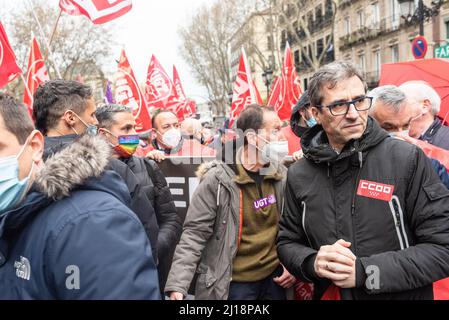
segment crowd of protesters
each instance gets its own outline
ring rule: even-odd
[[[126,106],[111,104],[96,105],[90,87],[77,81],[51,80],[41,85],[34,95],[32,120],[26,108],[6,93],[0,93],[0,277],[0,299],[162,299],[271,300],[302,299],[297,291],[308,289],[307,299],[435,299],[444,294],[449,298],[449,285],[443,286],[449,275],[449,129],[438,117],[442,100],[428,83],[413,81],[397,86],[382,86],[369,91],[361,73],[350,63],[334,62],[319,69],[294,108],[287,129],[271,106],[248,105],[240,114],[234,128],[221,128],[215,133],[212,126],[190,117],[182,121],[170,110],[161,110],[152,116],[152,132],[138,133],[132,110]],[[185,220],[180,217],[168,185],[159,165],[173,157],[202,157],[215,160],[202,163],[197,172],[199,184],[192,196]],[[286,168],[287,154],[293,158]],[[435,291],[437,281],[444,290]]]

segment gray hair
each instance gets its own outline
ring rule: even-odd
[[[440,97],[433,87],[424,81],[407,81],[398,87],[404,92],[408,99],[416,102],[420,101],[429,100],[431,104],[431,111],[434,116],[440,112],[441,101]]]
[[[360,70],[356,66],[351,63],[343,61],[336,61],[331,63],[320,68],[313,76],[310,82],[309,89],[308,87],[310,101],[312,106],[320,106],[323,98],[322,94],[322,90],[325,85],[328,89],[333,89],[340,81],[348,79],[357,76],[361,80],[365,87],[365,92],[367,89],[367,85],[364,79]]]
[[[124,105],[112,104],[105,104],[99,107],[98,107],[95,113],[97,119],[99,123],[99,127],[109,129],[115,124],[115,122],[114,118],[115,114],[124,112],[127,113],[132,113],[132,108]]]
[[[386,86],[381,86],[374,89],[369,92],[367,95],[373,97],[373,102],[372,107],[370,110],[370,114],[374,113],[376,106],[376,102],[378,101],[382,102],[385,106],[390,107],[396,113],[400,111],[405,105],[407,99],[405,95],[397,86],[393,85],[384,85]]]

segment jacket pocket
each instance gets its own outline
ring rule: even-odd
[[[436,184],[426,185],[428,186],[423,186],[423,188],[430,201],[435,201],[445,197],[449,197],[449,190],[441,183],[434,183]]]

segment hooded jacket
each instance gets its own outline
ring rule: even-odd
[[[290,272],[304,280],[315,284],[315,298],[320,298],[329,287],[330,281],[316,277],[313,266],[315,257],[321,246],[334,244],[339,238],[351,242],[350,248],[356,257],[356,288],[340,290],[342,299],[433,299],[432,282],[449,276],[449,191],[445,188],[432,168],[430,161],[418,147],[388,136],[387,132],[382,129],[369,117],[366,131],[360,139],[348,142],[340,154],[333,151],[321,126],[317,125],[306,132],[301,141],[305,158],[292,165],[289,169],[285,194],[286,202],[280,225],[278,240],[278,252],[280,260]]]
[[[136,215],[139,219],[144,227],[148,238],[150,241],[152,250],[152,254],[157,266],[158,264],[158,237],[159,231],[158,220],[154,209],[154,205],[147,196],[145,192],[144,186],[141,185],[140,180],[129,167],[128,165],[116,158],[110,157],[106,170],[112,170],[118,174],[123,180],[128,188],[131,199],[128,206]],[[56,153],[76,142],[80,139],[79,135],[72,134],[72,135],[59,136],[55,137],[45,137],[45,141],[44,160]]]
[[[225,160],[231,158],[235,165],[236,154],[234,149],[233,157],[228,157],[200,165],[197,174],[201,180],[192,197],[185,221],[181,239],[176,249],[165,289],[165,293],[180,292],[186,296],[191,283],[196,274],[195,299],[202,300],[227,300],[232,274],[233,259],[236,256],[240,226],[240,190],[235,180],[237,172],[236,166],[232,164],[227,164]],[[284,180],[274,182],[279,213],[283,203],[283,192]],[[285,177],[286,169],[279,165],[277,173]]]
[[[130,209],[126,206],[130,201],[129,192],[120,177],[112,171],[103,171],[109,161],[110,147],[100,139],[87,136],[51,156],[37,175],[33,187],[19,206],[0,215],[0,299],[160,299],[156,267],[152,257],[150,245],[141,223]]]

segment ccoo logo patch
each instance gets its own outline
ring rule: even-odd
[[[365,180],[360,180],[359,185],[357,191],[357,195],[384,201],[391,201],[394,189],[394,185],[389,185],[371,181]]]

